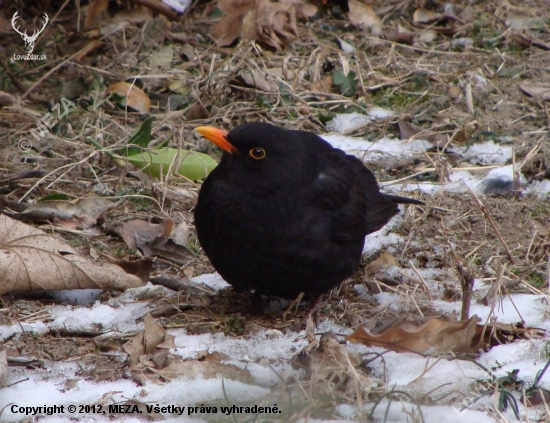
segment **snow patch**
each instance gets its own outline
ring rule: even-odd
[[[200,285],[206,286],[216,291],[229,287],[231,285],[226,282],[223,279],[217,272],[213,272],[215,273],[205,274],[191,278],[191,282]]]
[[[356,112],[352,113],[337,114],[332,120],[327,123],[327,128],[333,132],[350,132],[363,126],[373,120],[380,119],[384,119],[395,115],[395,112],[390,110],[377,107],[375,107],[368,110],[368,115],[361,114]]]

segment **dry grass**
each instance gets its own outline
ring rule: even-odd
[[[299,25],[300,35],[285,52],[271,52],[252,41],[232,48],[217,48],[210,40],[205,10],[212,6],[199,3],[183,22],[168,24],[162,17],[146,25],[128,26],[100,39],[104,47],[77,60],[87,46],[78,40],[67,43],[62,27],[69,28],[74,11],[67,5],[40,44],[48,59],[45,63],[10,62],[9,58],[22,47],[17,36],[0,48],[2,90],[16,97],[16,103],[0,109],[0,170],[7,175],[31,169],[46,171],[42,177],[11,180],[0,178],[0,189],[8,200],[34,200],[56,193],[79,197],[90,194],[124,198],[123,202],[107,216],[110,222],[175,216],[192,224],[192,212],[199,185],[173,177],[160,182],[138,177],[131,169],[119,169],[87,140],[90,136],[109,149],[124,145],[143,117],[122,108],[104,96],[104,89],[117,80],[137,84],[150,96],[155,120],[153,131],[154,144],[170,138],[170,145],[219,154],[192,132],[197,125],[212,124],[228,129],[246,121],[265,120],[284,127],[324,133],[326,121],[337,113],[365,111],[376,105],[397,111],[397,116],[372,122],[351,133],[374,140],[386,135],[399,136],[397,121],[411,121],[422,129],[422,136],[445,135],[449,144],[468,145],[492,139],[513,144],[514,158],[529,181],[546,177],[550,150],[546,137],[550,122],[547,101],[525,95],[518,87],[523,80],[550,82],[550,53],[537,45],[526,46],[524,39],[528,32],[544,45],[550,44],[548,7],[544,0],[512,3],[497,0],[469,5],[474,17],[455,33],[473,39],[470,49],[452,45],[452,38],[440,34],[433,43],[399,44],[354,29],[347,19],[335,19],[330,15]],[[550,244],[548,201],[513,191],[504,195],[439,194],[425,198],[426,207],[408,208],[398,232],[407,240],[391,251],[403,268],[431,268],[444,271],[432,281],[453,298],[460,294],[460,276],[456,270],[458,263],[488,284],[498,282],[504,292],[548,292]],[[262,328],[291,329],[307,312],[303,307],[286,322],[281,315],[251,315],[248,298],[228,291],[216,294],[189,290],[175,300],[159,300],[157,318],[167,327],[184,327],[191,333],[217,331],[240,336]],[[362,323],[374,327],[404,312],[435,316],[426,282],[418,273],[397,274],[394,281],[370,280],[370,289],[400,294],[400,311],[380,306],[358,294],[352,286],[365,283],[364,266],[375,257],[368,257],[351,283],[344,284],[328,295],[321,315],[353,328]],[[80,334],[26,335],[5,345],[40,360],[81,360],[96,367],[85,375],[102,381],[110,368],[122,372],[123,366],[112,353],[120,350],[121,339],[98,341]],[[443,182],[450,167],[479,166],[437,149],[403,162],[389,157],[387,163],[369,163],[381,181]],[[49,319],[47,311],[53,301],[47,297],[25,299],[5,297],[0,317],[4,323]],[[77,234],[62,235],[81,252],[103,258],[137,257],[121,241],[102,234],[98,239]],[[288,397],[288,391],[304,393],[288,420],[311,416],[312,410],[325,410],[328,417],[339,395],[328,392],[326,398],[311,395],[300,381],[284,382],[281,397]],[[44,140],[37,142],[28,134],[60,98],[72,96],[77,105]],[[355,96],[340,95],[322,66],[353,70],[360,75]],[[391,2],[386,23],[412,28],[412,14],[420,2]],[[162,44],[173,46],[176,54],[169,67],[157,68],[147,60]],[[213,270],[192,235],[189,247],[197,255],[188,265],[196,275]],[[243,75],[265,75],[269,69],[279,69],[280,76],[266,76],[263,91],[243,83]],[[542,26],[522,31],[506,23],[521,17],[542,20]],[[183,270],[160,260],[153,269],[156,276],[179,276]],[[354,54],[343,54],[335,41],[336,36],[356,46]],[[21,151],[20,138],[33,140],[33,150]],[[169,89],[173,81],[182,81],[183,95]],[[168,308],[188,305],[186,311],[172,314]],[[202,106],[201,119],[196,119],[197,104]],[[181,101],[176,110],[170,107],[170,101]]]

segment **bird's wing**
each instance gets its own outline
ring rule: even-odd
[[[307,201],[308,206],[324,211],[330,216],[331,224],[331,239],[335,241],[348,241],[361,238],[368,234],[378,230],[388,222],[398,211],[397,205],[380,193],[378,185],[374,176],[356,157],[346,155],[343,151],[335,149],[325,156],[325,161],[311,187]]]
[[[362,183],[363,191],[366,196],[368,205],[367,210],[367,234],[377,231],[387,224],[389,220],[399,212],[399,207],[392,197],[384,194],[380,192],[376,179],[372,172],[365,167],[360,160],[354,157],[354,159],[358,162],[355,166],[358,172],[361,176],[360,178]]]

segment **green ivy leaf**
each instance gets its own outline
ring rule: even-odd
[[[87,137],[88,141],[90,142],[103,152],[110,156],[117,165],[121,167],[126,167],[128,162],[134,164],[145,172],[159,179],[161,174],[166,175],[178,152],[177,148],[164,148],[170,138],[162,142],[151,151],[141,150],[148,146],[150,140],[152,119],[148,118],[141,126],[130,141],[139,147],[124,147],[121,154],[115,153],[104,147],[91,137]],[[217,166],[217,162],[208,155],[194,151],[184,150],[180,150],[180,164],[178,169],[172,168],[173,174],[179,174],[193,181],[203,179]],[[137,154],[131,154],[125,157],[121,155],[128,151],[137,151]]]
[[[143,121],[132,137],[128,140],[128,145],[132,144],[138,146],[125,147],[116,151],[116,153],[122,155],[126,156],[135,155],[141,152],[141,148],[146,148],[151,140],[152,122],[156,119],[152,116],[149,116]]]
[[[175,159],[178,149],[174,148],[164,148],[151,153],[147,152],[141,152],[135,155],[128,156],[127,161],[141,168],[145,172],[159,179],[162,169],[162,174],[166,175],[171,164]],[[217,166],[217,162],[212,158],[206,154],[200,153],[195,151],[181,150],[180,153],[181,164],[175,173],[179,174],[193,181],[203,179]]]
[[[357,86],[356,72],[350,71],[346,76],[342,71],[338,70],[334,70],[332,73],[333,77],[333,81],[334,85],[340,86],[340,92],[341,94],[349,97],[353,96],[356,92],[356,84]]]

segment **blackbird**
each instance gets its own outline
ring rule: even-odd
[[[295,298],[302,292],[315,296],[330,290],[351,276],[359,265],[366,235],[379,230],[400,210],[396,203],[425,204],[421,201],[381,193],[374,176],[359,159],[333,147],[317,135],[299,130],[289,130],[265,123],[252,122],[240,125],[228,132],[216,128],[203,126],[196,128],[197,132],[224,150],[220,163],[207,177],[200,190],[194,216],[198,239],[205,253],[221,276],[238,291],[254,290],[255,294],[273,295],[285,298]]]

